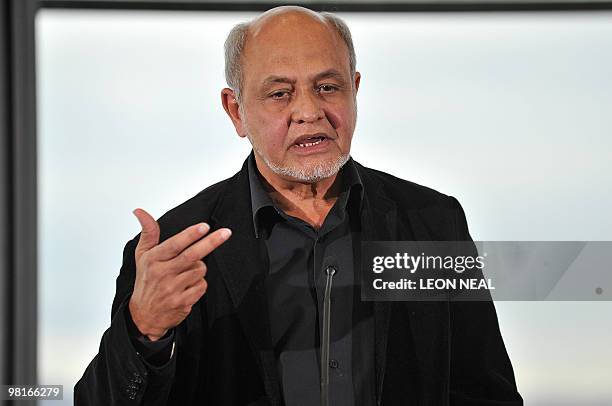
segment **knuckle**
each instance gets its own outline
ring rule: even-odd
[[[185,264],[181,261],[172,260],[165,263],[163,275],[164,274],[170,281],[176,273],[182,270],[185,266]]]
[[[170,284],[166,283],[164,283],[160,285],[160,289],[163,296],[172,298],[173,290]]]
[[[183,251],[179,256],[180,262],[183,263],[189,263],[194,261],[193,256],[194,255],[187,251]]]
[[[201,281],[194,285],[193,288],[187,298],[189,303],[193,305],[194,304],[200,299],[205,292],[206,290],[206,284],[202,279]]]
[[[195,289],[191,295],[190,294],[189,300],[192,305],[199,301],[205,292],[205,289],[199,286]]]
[[[201,272],[202,271],[196,270],[195,269],[189,281],[191,286],[194,286],[200,283],[201,280],[203,280],[203,276]]]
[[[206,268],[204,267],[198,267],[195,271],[197,278],[203,278],[205,276],[206,272]]]
[[[174,240],[169,240],[167,241],[168,245],[168,249],[171,253],[175,255],[179,253],[180,253],[181,249],[180,246],[178,242]]]
[[[202,235],[202,233],[198,230],[199,226],[199,224],[194,224],[196,225],[191,226],[189,234],[192,239],[197,239],[201,237]]]
[[[185,289],[189,288],[189,286],[193,285],[197,280],[197,270],[193,269],[192,269],[182,273],[179,278],[180,280],[180,285]]]
[[[174,309],[180,308],[184,306],[184,304],[178,297],[174,296],[170,297],[168,302],[171,308]]]
[[[183,297],[183,305],[186,306],[192,306],[197,302],[198,298],[197,292],[196,292],[192,290],[190,292]]]
[[[182,297],[178,299],[177,300],[175,308],[179,309],[182,311],[185,307],[190,305],[189,301],[184,297]]]

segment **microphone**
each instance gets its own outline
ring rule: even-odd
[[[329,406],[329,358],[330,336],[331,314],[331,294],[333,278],[338,271],[337,259],[333,256],[326,256],[323,262],[324,266],[323,269],[326,279],[323,303],[323,322],[321,334],[321,359],[320,366],[321,406]]]

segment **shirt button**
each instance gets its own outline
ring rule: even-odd
[[[338,368],[339,364],[337,360],[333,359],[332,358],[329,362],[329,367],[334,369]]]

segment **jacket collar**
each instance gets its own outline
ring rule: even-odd
[[[268,266],[265,245],[262,239],[257,239],[253,225],[247,158],[244,162],[241,170],[230,179],[211,217],[214,227],[229,227],[232,231],[232,237],[211,254],[219,266],[220,273],[226,284],[232,301],[258,364],[267,395],[273,405],[282,405],[282,397],[270,332],[270,323],[264,286]],[[362,240],[398,240],[397,227],[397,208],[395,203],[384,194],[382,184],[371,177],[363,166],[354,162],[363,185],[363,199],[361,209]],[[381,397],[390,314],[390,302],[374,302],[375,334],[375,359],[377,400]]]

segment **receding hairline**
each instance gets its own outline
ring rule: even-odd
[[[337,30],[330,21],[329,21],[322,15],[315,11],[299,6],[280,6],[269,10],[258,16],[246,23],[246,36],[244,44],[246,50],[246,45],[252,37],[257,35],[268,24],[275,19],[281,18],[285,16],[295,16],[308,17],[312,22],[316,22],[323,26],[341,40],[340,36]]]
[[[324,16],[315,11],[299,6],[280,6],[269,10],[246,23],[246,29],[243,47],[240,57],[241,61],[244,57],[249,43],[266,25],[270,23],[276,18],[281,18],[286,15],[291,16],[299,15],[305,17],[309,17],[310,21],[318,23],[326,29],[334,38],[334,40],[338,41],[348,47],[344,42],[337,28]],[[351,52],[347,48],[347,53]]]
[[[266,23],[266,21],[283,15],[300,15],[307,16],[316,21],[322,23],[330,28],[332,28],[324,17],[317,12],[304,7],[287,5],[288,6],[281,6],[273,8],[259,15],[247,23],[248,25],[249,31]]]

